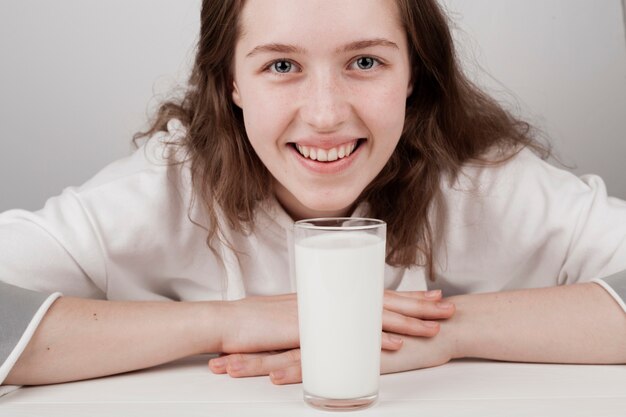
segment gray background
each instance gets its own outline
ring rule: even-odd
[[[146,126],[147,115],[174,88],[184,84],[192,58],[198,27],[200,0],[56,0],[1,0],[0,5],[0,211],[12,208],[36,209],[67,186],[81,184],[108,163],[131,152],[132,134]],[[610,194],[626,199],[626,37],[624,27],[624,6],[620,0],[443,0],[454,24],[454,32],[467,73],[510,108],[543,130],[564,162],[574,166],[575,174],[596,173],[604,178]]]

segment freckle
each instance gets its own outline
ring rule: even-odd
[[[98,321],[97,314],[95,313],[93,313],[93,317],[95,321]]]

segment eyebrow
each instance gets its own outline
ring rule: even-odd
[[[250,51],[245,57],[252,57],[261,53],[269,53],[273,52],[289,54],[303,54],[307,51],[300,47],[294,45],[274,43],[259,45]],[[347,52],[359,50],[372,47],[380,46],[393,48],[399,50],[398,44],[383,38],[375,38],[373,39],[368,39],[355,41],[337,49],[336,52]]]
[[[275,52],[280,53],[301,54],[305,52],[305,50],[299,47],[292,45],[273,43],[269,44],[259,45],[249,52],[245,57],[252,57],[258,54],[263,53],[268,53]]]
[[[381,38],[376,38],[374,39],[368,39],[356,41],[348,44],[343,47],[338,49],[337,52],[348,52],[377,46],[390,47],[399,50],[399,48],[397,44],[391,41]]]

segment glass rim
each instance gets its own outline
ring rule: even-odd
[[[310,230],[331,231],[346,231],[369,230],[378,228],[382,226],[386,226],[386,222],[379,219],[359,217],[323,217],[319,218],[303,219],[294,223],[294,228]],[[359,221],[371,224],[366,224],[350,226],[334,225],[322,225],[312,224],[315,222],[324,222],[322,221],[331,222],[335,222],[336,224],[342,221]]]

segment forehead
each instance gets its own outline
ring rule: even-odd
[[[314,44],[321,47],[329,43],[341,43],[363,38],[394,38],[405,37],[397,5],[395,0],[246,0],[240,18],[240,42],[252,45],[263,43],[282,42],[286,40],[301,44]]]

